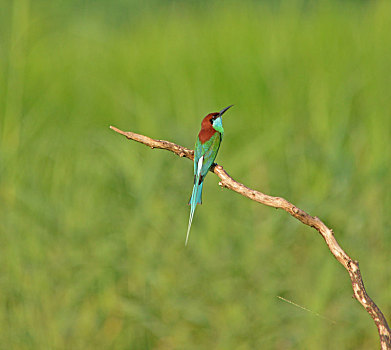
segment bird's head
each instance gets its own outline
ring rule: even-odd
[[[204,126],[208,126],[211,124],[213,128],[217,131],[221,133],[224,133],[224,130],[222,124],[222,116],[227,110],[233,106],[234,105],[230,105],[219,112],[211,113],[207,115],[204,119],[202,124],[207,124]]]

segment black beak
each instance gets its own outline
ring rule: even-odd
[[[223,109],[219,112],[219,116],[221,117],[227,110],[233,106],[234,105],[231,105]]]

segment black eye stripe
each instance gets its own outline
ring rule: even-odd
[[[211,116],[210,121],[211,124],[213,124],[213,123],[216,119],[220,117],[219,113],[218,115]]]

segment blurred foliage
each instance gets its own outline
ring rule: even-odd
[[[188,247],[183,247],[189,211],[187,203],[192,187],[192,166],[190,161],[128,141],[107,128],[111,125],[192,147],[203,115],[234,103],[224,120],[226,134],[217,160],[238,181],[267,193],[285,197],[332,227],[341,246],[360,263],[367,290],[390,321],[391,317],[390,257],[391,195],[391,117],[391,3],[387,1],[255,2],[67,1],[19,0],[3,2],[0,14],[0,320],[0,349],[365,349],[378,347],[378,335],[372,319],[352,296],[348,273],[335,261],[319,235],[282,212],[258,204],[217,186],[218,178],[209,174],[204,187],[204,204],[197,208]],[[315,312],[306,312],[277,298],[282,296]]]

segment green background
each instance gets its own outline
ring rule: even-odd
[[[283,197],[322,220],[334,230],[337,240],[352,258],[359,260],[367,291],[390,321],[391,317],[391,190],[391,113],[391,3],[387,1],[281,2],[185,1],[69,1],[18,0],[1,2],[0,20],[0,349],[371,349],[379,347],[377,329],[361,305],[353,299],[349,276],[328,250],[321,236],[282,211],[263,206],[218,186],[219,178],[209,173],[204,188],[203,205],[197,208],[188,246],[184,246],[193,176],[191,162],[164,151],[152,150],[110,131],[109,125],[174,142],[192,148],[203,117],[230,104],[236,104],[224,117],[225,136],[217,160],[236,180],[268,194]],[[278,298],[285,298],[312,311],[305,311]]]

